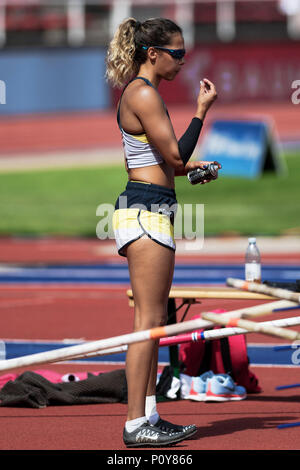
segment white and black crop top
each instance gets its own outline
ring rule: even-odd
[[[122,128],[120,120],[120,105],[122,97],[121,96],[117,113],[117,120],[122,136],[125,156],[128,169],[137,168],[148,166],[157,165],[163,163],[164,159],[155,147],[149,143],[146,133],[136,134],[133,135],[128,133]],[[179,153],[185,166],[194,151],[196,145],[204,122],[201,119],[194,117],[186,131],[178,142]],[[128,83],[124,89],[122,95],[130,82],[139,79],[144,80],[146,84],[155,88],[149,80],[143,77],[136,77]],[[166,106],[164,105],[167,115],[169,116]]]
[[[120,108],[121,98],[120,100],[117,115],[117,119],[118,123],[122,136],[123,143],[125,156],[127,162],[127,166],[129,169],[161,164],[164,160],[160,154],[155,148],[154,146],[149,143],[146,133],[136,134],[130,134],[125,131],[122,127],[120,121]],[[153,86],[149,80],[143,77],[137,77],[132,80],[141,79],[145,81],[149,86]],[[122,94],[123,94],[126,88],[125,87]]]

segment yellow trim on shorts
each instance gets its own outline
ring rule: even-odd
[[[152,183],[137,180],[128,180],[131,182],[139,183],[146,184],[150,185]]]
[[[160,213],[141,210],[140,217],[140,222],[146,232],[151,233],[155,233],[170,236],[173,240],[174,236],[174,228],[168,216]]]
[[[163,234],[174,238],[174,228],[168,216],[164,214],[142,210],[135,208],[131,208],[127,209],[119,209],[114,212],[113,217],[113,230],[123,230],[142,227],[144,230],[150,234],[152,233]],[[139,214],[139,220],[137,219]]]
[[[125,209],[119,209],[114,212],[112,222],[114,231],[115,230],[124,230],[134,228],[139,228],[140,226],[138,220],[138,214],[140,210],[141,209],[135,208],[127,209],[123,208]]]
[[[174,228],[169,217],[167,215],[156,212],[152,212],[136,208],[125,208],[115,210],[112,220],[112,225],[119,254],[122,254],[122,249],[127,246],[132,242],[145,235],[162,245],[172,249],[175,251],[176,247],[174,236]]]

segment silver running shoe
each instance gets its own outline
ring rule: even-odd
[[[187,438],[186,434],[182,432],[172,433],[166,432],[162,430],[155,426],[151,425],[147,422],[142,425],[134,431],[129,433],[124,426],[123,434],[123,438],[124,444],[128,447],[142,447],[146,446],[155,447],[165,447],[173,445]]]

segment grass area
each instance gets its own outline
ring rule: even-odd
[[[96,215],[96,210],[100,203],[114,204],[118,195],[125,187],[127,176],[123,166],[65,169],[55,169],[39,171],[12,172],[0,174],[0,235],[38,236],[55,235],[78,236],[96,236],[96,226],[100,219]],[[297,227],[300,232],[300,204],[299,191],[300,153],[290,152],[285,157],[288,168],[288,176],[280,176],[267,173],[257,180],[250,180],[224,177],[220,176],[219,180],[205,185],[191,186],[185,177],[178,177],[176,181],[176,191],[178,200],[181,204],[188,203],[204,204],[205,216],[205,236],[229,233],[238,233],[242,235],[279,235]]]

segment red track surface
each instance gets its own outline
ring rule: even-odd
[[[273,389],[279,383],[288,383],[295,380],[295,374],[289,369],[252,369],[259,374],[264,390],[262,394],[249,396],[243,402],[211,403],[200,403],[183,401],[175,402],[167,402],[159,404],[159,411],[164,418],[182,424],[195,423],[199,430],[192,440],[185,441],[172,448],[178,450],[299,450],[299,428],[278,430],[277,425],[288,422],[299,421],[299,393],[294,389],[278,392]],[[120,404],[108,405],[91,405],[51,407],[43,409],[0,408],[1,428],[0,449],[16,450],[125,450],[122,440],[122,431],[126,417],[126,405]],[[60,366],[61,371],[77,371],[81,368],[77,366]]]
[[[107,262],[112,263],[126,263],[126,259],[116,255],[115,242],[110,240],[87,239],[53,238],[29,239],[4,237],[0,237],[0,254],[2,263],[66,263],[103,263]],[[226,250],[211,255],[204,251],[190,255],[177,253],[175,258],[182,263],[229,263],[231,264],[244,262],[244,253],[240,252],[230,252],[230,247],[227,253]],[[282,263],[291,265],[300,263],[300,251],[298,247],[285,253],[278,251],[275,253],[262,253],[262,261],[265,264],[278,264]],[[224,238],[225,242],[229,242],[232,246],[238,238]],[[284,240],[282,243],[288,243],[288,239]]]
[[[263,390],[262,394],[250,395],[243,402],[211,403],[201,403],[185,401],[159,403],[159,411],[165,419],[183,424],[194,423],[199,427],[195,437],[172,448],[174,451],[207,450],[298,450],[300,440],[300,427],[278,430],[277,424],[300,421],[299,388],[276,391],[275,386],[299,382],[299,368],[251,367],[258,377]],[[119,335],[132,331],[133,309],[128,304],[125,287],[58,288],[50,287],[29,288],[25,286],[6,288],[2,286],[0,290],[0,329],[2,339],[30,339],[61,340],[66,338],[92,340]],[[14,408],[0,408],[0,450],[125,450],[122,440],[122,431],[126,417],[126,404],[101,405],[53,406],[44,409]],[[55,260],[62,259],[71,261],[71,251],[77,253],[76,261],[92,261],[93,244],[83,240],[71,242],[72,250],[62,250],[62,245],[44,241],[42,256],[37,256],[36,243],[23,242],[22,250],[10,250],[8,241],[6,250],[2,239],[1,251],[7,262],[16,262],[26,252],[22,261],[39,261],[49,259],[56,252]],[[210,299],[190,309],[187,319],[199,311],[221,307],[230,310],[259,303],[258,302],[233,300],[221,301]],[[42,367],[64,373],[80,371],[103,371],[123,367],[119,365],[79,364],[61,364]],[[247,337],[249,342],[285,342],[264,336],[251,334]]]
[[[119,148],[121,144],[120,136],[116,120],[115,111],[107,111],[105,112],[87,112],[52,115],[45,114],[28,116],[8,117],[0,117],[0,133],[1,145],[0,156],[7,154],[36,152],[39,157],[39,152],[72,149],[99,148]],[[207,129],[211,121],[216,118],[237,119],[249,118],[260,119],[270,119],[274,124],[280,140],[287,141],[300,141],[299,123],[299,108],[291,103],[276,103],[272,104],[252,102],[233,105],[224,105],[216,104],[207,119],[205,129]],[[180,136],[184,131],[194,112],[193,107],[171,107],[169,111],[176,134]]]

